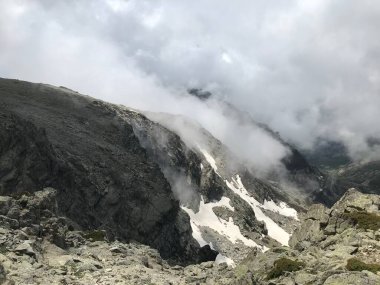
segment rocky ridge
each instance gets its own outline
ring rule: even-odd
[[[197,265],[191,265],[186,267],[169,265],[161,256],[158,251],[147,246],[134,241],[128,243],[116,241],[111,242],[105,231],[98,230],[90,231],[78,231],[74,222],[57,214],[56,190],[52,188],[46,188],[31,194],[23,194],[18,197],[0,196],[0,210],[1,214],[0,233],[0,284],[142,284],[193,284],[202,283],[206,281],[210,284],[228,284],[229,278],[234,274],[226,264],[219,265],[214,262],[208,262]]]
[[[308,284],[342,285],[355,284],[380,284],[380,195],[363,194],[354,189],[350,189],[345,194],[331,209],[319,204],[314,205],[301,217],[302,223],[295,231],[290,240],[290,247],[276,247],[264,252],[254,251],[235,269],[239,279],[235,284],[281,284],[285,285]]]
[[[161,256],[158,251],[135,241],[126,242],[109,239],[105,231],[98,230],[86,231],[78,230],[75,222],[57,213],[57,191],[51,187],[30,194],[24,194],[13,197],[0,195],[0,280],[1,284],[156,284],[164,285],[175,284],[260,284],[265,285],[274,284],[335,285],[364,284],[375,285],[380,284],[380,196],[376,195],[362,194],[353,189],[349,190],[342,199],[330,209],[320,205],[314,205],[301,218],[301,224],[295,231],[290,240],[290,247],[274,247],[264,252],[256,248],[240,263],[234,268],[224,263],[211,261],[193,265],[183,266],[168,264]]]

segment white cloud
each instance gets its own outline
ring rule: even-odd
[[[144,109],[181,113],[195,118],[232,148],[245,136],[247,143],[242,148],[246,154],[277,160],[285,151],[280,149],[272,156],[268,141],[251,130],[245,135],[245,126],[237,126],[228,116],[224,116],[225,127],[221,125],[221,115],[217,109],[211,111],[194,99],[177,97],[188,87],[200,87],[207,88],[247,111],[256,119],[267,123],[287,138],[302,146],[310,146],[318,136],[343,140],[354,158],[370,158],[378,155],[378,148],[370,148],[367,143],[367,137],[379,137],[380,126],[377,122],[380,111],[380,59],[378,29],[380,25],[380,4],[375,1],[336,0],[235,1],[219,0],[196,1],[98,0],[90,1],[0,0],[0,76],[17,78],[66,86],[102,99]],[[257,151],[251,153],[252,143]],[[244,132],[235,136],[236,130]]]

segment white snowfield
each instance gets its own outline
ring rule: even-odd
[[[263,208],[287,217],[294,218],[292,219],[298,220],[298,214],[296,210],[292,208],[291,208],[284,202],[280,202],[278,206],[274,201],[270,200],[271,201],[264,200],[262,207]]]
[[[215,172],[215,173],[219,174],[217,172],[217,167],[215,159],[204,149],[199,147],[200,152],[201,151],[205,158],[207,162],[208,162]]]
[[[261,209],[266,209],[277,212],[280,214],[286,213],[289,217],[289,214],[293,215],[297,215],[294,209],[288,208],[284,202],[283,207],[276,205],[272,200],[272,203],[268,202],[264,205],[263,205],[253,198],[243,185],[241,179],[239,175],[236,175],[236,177],[233,177],[231,182],[225,181],[227,185],[232,191],[238,195],[250,205],[255,213],[256,219],[265,223],[268,231],[268,235],[272,238],[276,240],[283,245],[288,246],[290,235],[270,218],[265,215]]]
[[[215,261],[216,264],[227,263],[228,266],[234,267],[236,266],[234,261],[232,259],[225,256],[219,253],[216,258]]]
[[[226,197],[222,197],[220,201],[215,202],[205,203],[202,197],[201,198],[199,209],[200,210],[196,213],[191,209],[182,206],[182,209],[186,211],[190,217],[190,220],[193,233],[193,237],[197,240],[201,247],[207,244],[209,244],[203,239],[200,228],[203,227],[208,227],[214,230],[220,234],[225,237],[234,244],[238,241],[240,241],[247,246],[252,247],[260,247],[258,244],[242,235],[238,226],[234,224],[232,217],[227,221],[216,216],[213,210],[214,207],[225,207],[234,212],[234,208],[229,204],[230,199]]]

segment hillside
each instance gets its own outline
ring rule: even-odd
[[[221,103],[223,110],[230,113],[241,122],[266,133],[288,150],[288,155],[282,160],[280,170],[275,169],[266,175],[259,174],[235,153],[200,125],[188,118],[174,114],[145,112],[101,101],[65,88],[0,78],[0,192],[1,270],[8,279],[19,283],[48,281],[69,284],[107,283],[117,281],[132,284],[162,283],[166,279],[175,284],[189,284],[193,283],[222,284],[253,282],[268,283],[263,275],[273,264],[275,258],[309,255],[313,245],[329,238],[329,234],[324,232],[327,221],[320,222],[322,229],[309,222],[320,218],[315,216],[314,210],[324,211],[323,217],[341,218],[341,213],[350,212],[351,206],[339,203],[330,210],[314,206],[307,212],[311,204],[318,201],[332,206],[356,180],[359,189],[362,184],[377,190],[376,185],[357,178],[355,169],[340,174],[346,183],[333,183],[334,187],[326,187],[333,178],[312,167],[302,154],[265,125],[257,123],[231,105]],[[375,196],[362,196],[352,191],[343,196],[344,201],[354,195],[359,199],[370,200],[377,206]],[[359,176],[372,177],[376,183],[376,172],[365,171]],[[329,261],[318,270],[325,272],[330,265]],[[315,280],[321,278],[317,273],[310,273]],[[310,236],[316,232],[320,240]],[[370,210],[366,203],[362,211]],[[201,100],[208,105],[208,97]],[[371,210],[377,216],[377,209]]]

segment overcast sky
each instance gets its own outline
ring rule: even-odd
[[[232,119],[218,113],[217,109],[209,109],[194,99],[180,97],[188,87],[197,87],[206,89],[250,113],[254,119],[266,123],[284,137],[302,147],[310,147],[318,137],[341,140],[347,145],[354,159],[380,158],[380,146],[368,147],[367,138],[380,138],[380,36],[380,2],[372,0],[261,0],[206,0],[198,1],[172,0],[160,1],[128,0],[55,1],[47,0],[0,0],[0,76],[65,86],[101,99],[142,109],[185,114],[199,121],[220,139],[226,139],[236,127],[232,122],[222,129],[220,125]],[[254,142],[260,152],[248,155],[261,155],[268,144],[267,138],[260,140],[255,133],[252,140],[246,140],[248,150]],[[276,159],[284,155],[284,150],[271,146],[276,150],[264,155],[261,160],[273,154]],[[228,145],[233,146],[244,138],[244,134],[234,135],[237,139]]]

